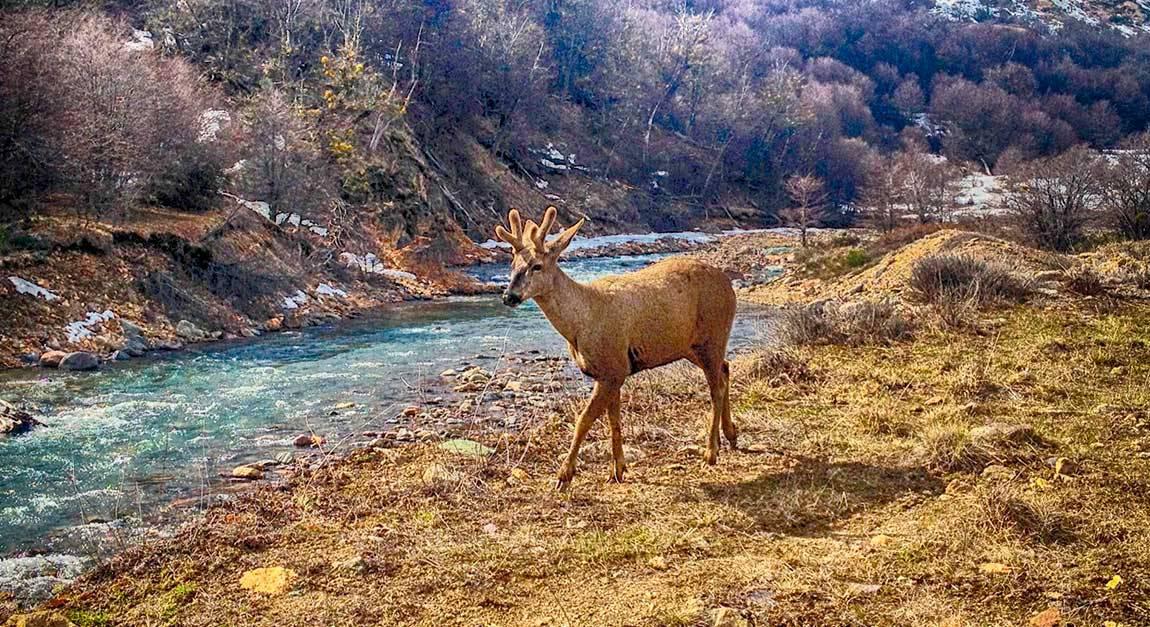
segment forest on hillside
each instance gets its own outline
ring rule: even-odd
[[[620,182],[649,225],[661,228],[655,208],[675,202],[694,216],[722,214],[770,225],[795,197],[784,183],[798,174],[817,178],[836,213],[820,221],[843,224],[870,183],[913,169],[891,165],[917,162],[915,155],[943,154],[949,163],[998,172],[1084,144],[1099,150],[1118,147],[1150,122],[1150,37],[1068,20],[1059,28],[1002,15],[958,22],[921,0],[639,0],[623,3],[606,0],[148,0],[141,2],[5,1],[0,26],[0,214],[9,222],[43,211],[66,209],[86,216],[113,217],[145,205],[202,213],[237,198],[267,202],[271,212],[329,216],[351,210],[373,212],[389,226],[415,234],[430,203],[422,178],[401,186],[411,159],[455,181],[455,194],[444,189],[443,214],[475,235],[514,201],[491,168],[496,164],[545,196],[544,173]]]

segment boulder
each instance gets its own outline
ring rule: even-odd
[[[19,433],[28,430],[33,426],[42,425],[39,421],[34,418],[31,414],[16,407],[5,401],[0,400],[0,434],[10,434]]]
[[[301,434],[295,438],[293,442],[294,446],[302,448],[319,447],[325,442],[325,439],[321,436],[313,434]]]
[[[98,369],[100,362],[99,358],[95,354],[84,351],[77,351],[68,354],[60,361],[58,366],[60,369],[78,371],[88,371]]]
[[[255,480],[262,479],[264,475],[264,470],[254,465],[243,465],[235,467],[229,475],[233,478],[247,480]]]
[[[204,341],[207,337],[207,333],[188,320],[181,320],[177,323],[176,332],[178,336],[186,341],[193,342]]]
[[[67,355],[65,352],[56,350],[50,350],[40,355],[39,360],[39,364],[41,367],[52,368],[58,367],[60,363]]]

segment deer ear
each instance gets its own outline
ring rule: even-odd
[[[548,245],[547,252],[554,257],[558,257],[568,246],[584,223],[586,219],[580,219],[577,223],[562,231],[553,242]]]

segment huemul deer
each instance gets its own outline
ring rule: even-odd
[[[518,211],[512,208],[508,217],[510,230],[496,226],[496,236],[511,245],[513,252],[510,282],[501,299],[511,308],[533,298],[556,330],[567,340],[571,355],[581,371],[595,381],[592,396],[579,417],[567,456],[558,473],[557,489],[565,489],[574,476],[578,451],[592,423],[605,412],[609,420],[613,464],[611,481],[622,481],[625,470],[620,415],[620,390],[627,376],[686,358],[703,370],[710,390],[713,411],[704,456],[705,463],[716,464],[720,445],[720,427],[733,449],[737,447],[737,430],[731,418],[729,399],[730,368],[725,356],[736,308],[736,298],[730,280],[719,270],[696,260],[678,258],[662,261],[633,273],[605,278],[583,285],[567,276],[558,266],[558,259],[582,226],[583,220],[562,231],[552,242],[545,241],[558,212],[549,206],[540,224],[528,221],[524,225]]]

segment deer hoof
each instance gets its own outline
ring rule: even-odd
[[[704,462],[708,465],[715,465],[718,460],[718,455],[717,451],[711,448],[707,448],[703,454],[703,458]]]
[[[565,464],[560,470],[557,476],[556,490],[563,491],[568,487],[575,473],[573,468],[569,465]]]
[[[618,467],[614,468],[608,481],[608,483],[623,483],[624,479],[625,467]]]

